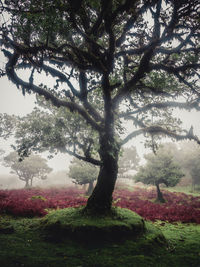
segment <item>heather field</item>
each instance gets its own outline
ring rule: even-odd
[[[125,189],[117,189],[114,193],[114,205],[120,207],[129,209],[137,213],[147,220],[154,221],[159,220],[171,222],[194,223],[200,224],[200,197],[194,196],[188,194],[171,192],[163,190],[166,203],[162,204],[156,202],[156,191],[152,189],[150,190],[137,187],[132,191]],[[0,190],[0,214],[7,214],[17,216],[28,217],[43,216],[48,213],[49,210],[56,209],[60,209],[70,207],[77,207],[86,204],[87,199],[84,194],[84,191],[73,188],[63,188],[59,189],[32,189],[4,190]]]

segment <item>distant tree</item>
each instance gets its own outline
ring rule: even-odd
[[[88,162],[101,166],[95,188],[88,200],[86,208],[101,213],[111,209],[113,192],[118,174],[118,160],[121,147],[131,139],[141,134],[153,136],[168,136],[181,140],[187,138],[200,142],[192,131],[184,132],[180,125],[174,117],[171,110],[175,107],[190,110],[194,108],[199,110],[200,97],[198,80],[200,67],[199,32],[199,0],[169,0],[134,0],[106,0],[56,1],[10,0],[0,2],[0,10],[7,15],[2,17],[3,22],[0,26],[1,47],[7,62],[4,69],[0,70],[0,76],[6,75],[23,93],[35,93],[42,96],[58,108],[62,107],[69,112],[81,122],[79,128],[84,132],[87,127],[91,132],[86,143],[77,141],[73,130],[68,139],[67,148],[68,152]],[[39,133],[25,148],[36,149],[41,145]],[[129,120],[133,126],[130,132],[121,133],[123,120]],[[152,110],[154,111],[154,120],[148,120]],[[23,69],[27,69],[27,77],[21,75]],[[47,75],[53,79],[44,79],[43,73]],[[55,131],[55,143],[56,135],[60,133]],[[63,118],[61,122],[68,118]]]
[[[82,121],[78,115],[72,116],[69,110],[62,108],[57,108],[50,103],[41,98],[37,98],[38,105],[40,105],[40,108],[36,108],[29,114],[19,119],[14,135],[16,144],[15,147],[18,152],[22,157],[30,154],[31,150],[41,152],[48,151],[52,157],[59,152],[63,153],[67,153],[79,159],[85,160],[87,162],[95,164],[99,162],[98,160],[93,160],[91,155],[96,155],[97,145],[93,144],[97,141],[98,137],[94,131]]]
[[[118,177],[121,178],[131,178],[134,176],[129,172],[137,170],[137,167],[138,169],[140,159],[137,153],[136,147],[132,146],[131,147],[127,147],[123,149],[122,154],[119,158],[119,164]]]
[[[184,175],[181,170],[180,166],[176,163],[175,162],[173,158],[173,154],[167,153],[161,149],[159,150],[158,150],[156,155],[152,153],[153,154],[146,155],[145,157],[147,161],[146,165],[141,167],[140,168],[138,172],[134,177],[135,181],[138,182],[142,182],[145,184],[151,184],[156,186],[157,192],[157,200],[160,202],[165,202],[165,200],[162,193],[160,189],[160,184],[164,184],[168,187],[172,187],[176,185]]]
[[[18,121],[18,117],[14,115],[9,115],[5,113],[0,113],[0,138],[2,138],[6,139],[10,137],[14,132],[14,127],[15,129],[16,124]]]
[[[200,185],[200,148],[196,143],[192,142],[184,142],[180,144],[178,152],[178,160],[179,160],[183,170],[190,174],[192,181],[192,190],[195,190],[195,186],[198,185]]]
[[[13,173],[17,175],[19,179],[25,182],[25,188],[27,188],[32,187],[33,183],[33,179],[36,178],[44,180],[47,178],[47,174],[51,172],[53,170],[47,164],[47,160],[38,155],[31,155],[23,160],[24,161],[20,161],[17,153],[15,152],[11,152],[8,156],[4,157],[4,165],[11,168],[11,173]]]
[[[69,177],[73,179],[74,183],[81,185],[89,184],[87,191],[87,195],[89,195],[92,193],[94,185],[93,187],[93,185],[95,180],[97,179],[99,170],[98,171],[98,167],[90,163],[85,162],[80,160],[76,158],[74,158],[69,168]]]
[[[191,178],[192,184],[192,190],[195,190],[195,186],[200,184],[200,174],[199,176],[200,170],[200,146],[194,142],[192,141],[186,141],[182,142],[177,145],[174,143],[164,143],[161,148],[167,152],[165,153],[169,153],[173,154],[174,161],[175,160],[178,164],[187,177]]]

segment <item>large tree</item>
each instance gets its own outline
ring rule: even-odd
[[[145,157],[147,161],[145,166],[140,167],[139,171],[138,172],[134,177],[137,183],[138,182],[143,182],[144,184],[148,184],[155,185],[157,190],[157,200],[160,202],[165,202],[165,200],[162,193],[160,189],[160,185],[163,184],[167,186],[168,187],[172,187],[176,185],[184,175],[182,171],[181,172],[181,168],[175,161],[172,154],[167,151],[163,149],[159,149],[156,154],[156,155],[152,153],[145,156]]]
[[[87,203],[87,209],[102,212],[111,208],[112,196],[118,172],[118,159],[120,148],[131,139],[141,134],[149,135],[152,139],[156,134],[165,135],[178,139],[183,139],[187,138],[199,141],[192,131],[182,132],[179,126],[179,122],[172,115],[172,109],[176,107],[188,109],[195,108],[199,110],[200,93],[197,81],[200,66],[199,59],[199,0],[150,0],[99,0],[62,1],[36,0],[10,0],[0,4],[2,10],[5,14],[3,23],[0,30],[2,48],[7,61],[5,69],[1,71],[1,75],[6,75],[24,93],[35,93],[41,95],[53,105],[67,110],[81,122],[79,128],[83,127],[83,132],[87,126],[92,134],[86,149],[86,144],[77,142],[75,135],[69,136],[68,151],[85,160],[100,166],[100,170],[96,186]],[[121,125],[124,120],[129,120],[133,122],[133,130],[125,138]],[[45,85],[45,77],[40,84],[42,73],[54,78],[55,84],[50,78]],[[29,70],[24,78],[21,68]],[[149,119],[153,112],[154,119]],[[33,142],[32,147],[36,146],[37,142]]]
[[[25,188],[27,188],[32,187],[33,183],[33,179],[36,178],[44,180],[47,178],[47,174],[51,172],[53,170],[47,164],[47,160],[43,158],[38,155],[31,155],[23,160],[24,161],[20,161],[19,158],[18,154],[15,152],[11,152],[10,154],[5,157],[4,156],[3,162],[4,160],[4,165],[11,168],[11,173],[16,174],[20,180],[24,181],[25,183]]]

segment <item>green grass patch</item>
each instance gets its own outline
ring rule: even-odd
[[[141,216],[129,210],[116,207],[112,209],[110,213],[103,216],[90,214],[84,212],[84,207],[78,208],[69,208],[53,211],[46,215],[44,219],[42,224],[43,228],[47,233],[47,237],[53,240],[62,240],[66,237],[76,239],[80,241],[85,241],[95,243],[102,241],[107,241],[118,240],[120,241],[124,239],[137,237],[145,232],[145,225],[144,221]]]
[[[200,191],[192,191],[191,186],[178,186],[174,187],[167,187],[169,188],[165,189],[171,192],[178,192],[188,194],[190,195],[197,196],[197,197],[200,196]]]
[[[181,224],[179,223],[173,224],[162,222],[157,222],[153,224],[149,222],[145,222],[145,234],[137,236],[137,238],[130,238],[121,242],[111,241],[91,243],[86,241],[81,243],[65,236],[61,242],[46,241],[46,234],[43,229],[44,225],[44,219],[34,218],[16,218],[4,215],[0,217],[0,225],[2,228],[8,226],[14,230],[0,233],[0,266],[12,267],[16,266],[35,267],[41,266],[58,267],[76,267],[80,266],[85,267],[122,267],[127,266],[134,267],[147,267],[151,266],[158,267],[192,267],[200,267],[200,225],[188,224]],[[81,219],[88,223],[92,221],[100,226],[105,225],[104,219],[92,218],[85,218]],[[72,221],[80,217],[75,211],[68,214]],[[66,217],[66,211],[60,210],[57,214],[57,219],[61,220],[61,215],[64,211]],[[48,216],[49,221],[54,220],[52,211]],[[126,210],[122,210],[122,217],[128,216]],[[161,230],[167,240],[167,246],[162,237]],[[77,221],[77,225],[81,225],[83,221]],[[61,223],[65,223],[64,217]],[[110,217],[107,222],[113,219]]]

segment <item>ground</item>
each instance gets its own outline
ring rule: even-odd
[[[200,267],[200,224],[192,223],[181,223],[177,221],[170,222],[166,220],[160,220],[153,218],[153,223],[148,220],[144,220],[146,230],[144,235],[143,230],[143,221],[140,216],[134,215],[131,220],[129,216],[131,211],[120,209],[121,213],[117,217],[120,222],[117,227],[118,231],[125,222],[128,228],[133,224],[138,224],[139,228],[139,232],[125,238],[113,239],[112,233],[108,239],[99,240],[87,239],[88,232],[80,239],[73,239],[68,230],[62,233],[63,225],[70,225],[71,234],[73,229],[72,225],[81,226],[92,224],[105,227],[108,234],[112,230],[106,226],[108,221],[110,225],[114,216],[102,220],[91,218],[87,216],[86,220],[80,217],[81,208],[71,208],[67,209],[58,209],[45,216],[28,218],[23,216],[15,216],[2,213],[0,219],[0,266],[11,267],[17,266],[32,267],[42,266],[57,267],[122,267],[126,266],[135,267],[147,267],[151,266],[158,267]],[[198,199],[189,197],[187,200],[196,205],[194,211],[198,212],[199,208],[199,204]],[[27,205],[35,201],[41,203],[45,202],[40,195],[28,201]],[[51,226],[56,226],[55,229],[60,229],[61,233],[60,237],[53,232]],[[68,222],[64,218],[67,210],[71,215],[66,217],[71,218]],[[179,197],[183,207],[183,199],[178,195],[174,195]],[[5,197],[4,205],[9,203]],[[35,206],[27,206],[30,215],[30,208]],[[91,236],[95,237],[95,228]],[[133,202],[133,195],[128,197]],[[117,202],[121,201],[116,197]],[[11,204],[10,208],[14,208]],[[176,196],[175,200],[179,199]],[[167,207],[169,207],[170,200]]]
[[[1,266],[13,267],[18,266],[32,267],[39,266],[59,267],[66,266],[73,267],[84,266],[93,267],[101,266],[110,267],[139,266],[143,267],[148,266],[158,266],[163,267],[167,266],[182,267],[200,266],[200,225],[192,224],[184,224],[178,223],[172,224],[157,221],[155,224],[163,233],[167,240],[167,245],[163,244],[160,240],[156,241],[155,234],[155,229],[151,223],[147,223],[148,234],[134,239],[129,239],[121,243],[116,241],[112,242],[108,241],[103,243],[98,243],[82,242],[67,238],[61,241],[51,240],[46,240],[46,235],[41,228],[41,221],[44,219],[34,218],[30,219],[26,218],[14,218],[10,216],[2,216],[1,219],[1,227],[0,242],[0,262]]]

